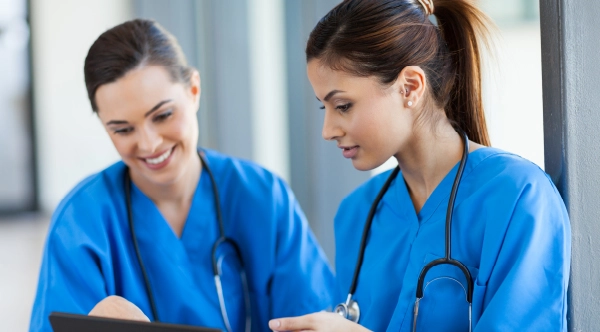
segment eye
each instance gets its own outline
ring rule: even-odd
[[[323,106],[319,107],[319,109],[324,110],[325,108],[324,104]]]
[[[353,104],[349,103],[347,104],[336,106],[336,110],[337,110],[343,113],[348,111],[352,105]]]
[[[153,118],[153,121],[156,122],[161,122],[165,120],[170,117],[173,113],[174,112],[170,109],[164,112],[159,114]]]
[[[123,128],[115,129],[114,132],[116,134],[122,135],[126,135],[132,132],[133,132],[133,127],[127,127]]]

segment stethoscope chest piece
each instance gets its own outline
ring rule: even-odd
[[[336,306],[334,312],[347,319],[355,323],[358,323],[360,316],[360,310],[359,306],[357,302],[349,298],[345,303],[341,303]]]

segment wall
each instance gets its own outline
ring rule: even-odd
[[[598,133],[600,95],[597,91],[600,87],[600,40],[598,36],[597,21],[600,16],[600,2],[581,0],[542,0],[540,4],[541,14],[544,94],[544,124],[546,169],[556,184],[565,201],[571,219],[572,235],[572,259],[568,314],[570,331],[597,331],[600,324],[600,263],[597,258],[600,254],[600,155],[600,139]]]
[[[78,182],[88,175],[99,170],[117,160],[118,156],[103,128],[92,111],[88,101],[84,82],[83,65],[87,51],[99,34],[118,23],[131,18],[129,1],[117,0],[31,0],[34,104],[38,155],[39,197],[41,208],[46,211],[53,210],[65,194]]]

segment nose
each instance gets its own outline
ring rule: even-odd
[[[337,122],[335,112],[331,111],[325,110],[322,132],[322,137],[326,140],[335,140],[342,136],[343,136],[343,131]]]
[[[157,148],[161,145],[162,141],[162,136],[153,128],[143,128],[138,131],[138,149],[142,152],[147,153],[151,153],[155,152]]]

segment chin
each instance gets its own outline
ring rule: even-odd
[[[378,158],[376,159],[372,159],[366,160],[363,158],[362,160],[358,158],[352,160],[352,165],[353,163],[354,168],[360,171],[371,171],[376,169],[386,164],[390,159],[391,158],[383,159]],[[383,170],[387,169],[387,167],[383,169]],[[388,167],[391,168],[393,167]]]
[[[353,163],[354,168],[360,171],[370,171],[376,168],[378,166],[376,165],[362,162],[358,160],[352,160],[352,165]]]
[[[172,168],[161,172],[154,172],[146,170],[140,172],[147,181],[155,185],[161,186],[170,185],[176,182],[178,178],[179,178],[181,174],[181,170]]]

